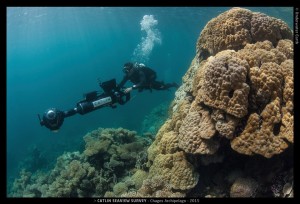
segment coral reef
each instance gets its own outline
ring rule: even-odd
[[[149,139],[137,135],[136,132],[120,128],[116,129],[104,129],[100,128],[91,132],[84,136],[85,144],[85,149],[82,153],[78,152],[68,152],[58,157],[54,169],[48,172],[40,172],[32,173],[25,170],[20,172],[20,178],[16,179],[9,195],[13,197],[81,197],[104,196],[106,192],[113,190],[113,195],[118,196],[122,193],[127,192],[128,187],[135,188],[135,185],[140,186],[142,181],[146,178],[137,175],[133,182],[128,176],[133,174],[138,171],[140,172],[147,168],[145,164],[147,156],[146,149],[149,145]]]
[[[87,134],[84,138],[86,149],[82,152],[67,153],[58,159],[55,167],[50,173],[37,176],[25,171],[21,171],[21,177],[15,180],[12,196],[45,197],[51,196],[70,197],[85,197],[94,196],[117,197],[278,197],[293,197],[293,190],[294,94],[293,51],[292,32],[283,21],[263,14],[240,8],[233,8],[208,22],[200,35],[196,45],[197,53],[183,79],[183,85],[177,90],[169,111],[169,115],[165,122],[159,129],[153,142],[150,134],[144,134],[150,138],[136,136],[136,132],[123,129],[99,129]]]
[[[255,182],[249,179],[257,174],[247,174],[245,178],[247,182],[241,178],[230,183],[224,180],[230,172],[229,170],[220,171],[212,176],[216,178],[213,182],[220,183],[219,187],[212,186],[208,183],[206,187],[200,186],[206,183],[197,178],[202,178],[200,169],[206,166],[220,166],[227,160],[221,152],[235,150],[231,154],[255,156],[260,155],[267,159],[281,155],[293,146],[293,129],[294,123],[293,114],[293,53],[292,32],[283,21],[245,9],[233,8],[210,21],[201,33],[197,43],[197,53],[184,77],[182,86],[176,91],[174,100],[171,105],[172,110],[170,116],[158,132],[155,140],[148,149],[148,165],[150,169],[148,177],[149,181],[155,176],[154,172],[164,175],[164,181],[172,185],[172,180],[167,172],[172,171],[174,164],[172,158],[180,152],[187,165],[180,167],[191,172],[191,181],[195,181],[186,188],[175,187],[171,190],[182,189],[181,193],[188,195],[193,194],[204,197],[214,197],[231,196],[235,197],[264,196],[271,195],[268,190],[262,191],[257,195],[257,182],[263,185],[266,190],[270,183],[260,181],[261,177]],[[153,190],[143,195],[157,196]],[[285,188],[286,192],[292,192],[290,183]],[[246,163],[250,158],[246,159],[240,163]],[[199,187],[203,193],[196,192]],[[142,191],[137,191],[140,196]]]

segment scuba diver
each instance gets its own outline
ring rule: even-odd
[[[124,64],[123,71],[125,75],[123,79],[119,84],[118,86],[119,88],[123,88],[124,84],[129,80],[134,84],[133,86],[125,89],[124,92],[127,93],[133,90],[134,89],[138,89],[139,92],[143,91],[143,89],[149,89],[152,93],[152,89],[159,90],[167,90],[172,87],[178,88],[179,87],[177,83],[168,83],[166,84],[162,81],[156,81],[156,72],[150,68],[141,63],[136,63],[128,62]]]
[[[38,115],[39,120],[41,126],[44,126],[52,131],[57,132],[63,123],[64,118],[72,116],[78,113],[82,115],[91,112],[100,108],[110,106],[108,107],[116,108],[117,103],[122,105],[130,100],[130,93],[126,92],[122,89],[117,88],[115,79],[113,79],[99,84],[102,89],[103,89],[104,93],[98,95],[98,91],[93,91],[85,94],[85,99],[78,102],[75,108],[66,111],[62,111],[55,108],[51,108],[47,109],[43,115],[42,120],[39,114]]]

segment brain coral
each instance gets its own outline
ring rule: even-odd
[[[223,50],[229,49],[238,50],[243,48],[247,44],[267,40],[276,46],[278,41],[281,39],[288,39],[292,40],[293,36],[292,31],[288,28],[287,24],[280,20],[266,15],[261,13],[253,12],[249,10],[240,8],[233,8],[228,11],[221,14],[207,23],[200,36],[197,43],[197,54],[198,58],[202,59],[206,59],[210,56],[215,54]]]

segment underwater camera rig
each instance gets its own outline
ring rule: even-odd
[[[109,106],[116,109],[116,102],[122,105],[130,100],[130,93],[125,93],[123,89],[118,89],[116,85],[116,81],[117,80],[113,79],[99,84],[101,88],[102,88],[104,92],[98,95],[98,91],[94,91],[84,94],[85,98],[77,103],[75,108],[66,111],[62,111],[55,108],[50,108],[45,111],[42,120],[39,114],[38,115],[39,120],[41,126],[44,126],[52,131],[58,131],[62,124],[63,124],[64,118],[72,116],[78,113],[82,115],[93,111],[101,108]]]

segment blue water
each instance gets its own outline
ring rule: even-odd
[[[7,8],[7,178],[11,179],[17,176],[21,162],[27,157],[34,146],[40,150],[50,164],[55,162],[56,157],[66,151],[75,151],[82,147],[82,137],[89,131],[102,127],[121,127],[133,130],[139,131],[145,116],[156,106],[162,103],[173,99],[175,90],[146,92],[139,93],[135,91],[132,93],[133,99],[128,103],[115,109],[104,108],[82,116],[78,115],[66,119],[63,125],[58,133],[53,133],[39,125],[37,114],[42,114],[44,110],[50,107],[54,107],[64,110],[73,108],[78,101],[82,99],[83,93],[100,89],[97,83],[97,77],[103,81],[116,78],[118,82],[123,78],[122,67],[125,62],[138,59],[157,72],[159,80],[181,83],[181,79],[195,55],[197,40],[201,31],[209,20],[230,8],[214,8],[159,7],[112,8],[108,7],[102,8],[95,7],[73,8],[40,7],[26,8]],[[282,19],[292,28],[293,17],[292,8],[269,7],[265,8],[255,8],[248,9],[265,13],[271,16]],[[142,30],[142,20],[145,15],[152,15],[153,27]],[[133,51],[145,52],[140,47],[146,43],[147,52],[136,56]]]

